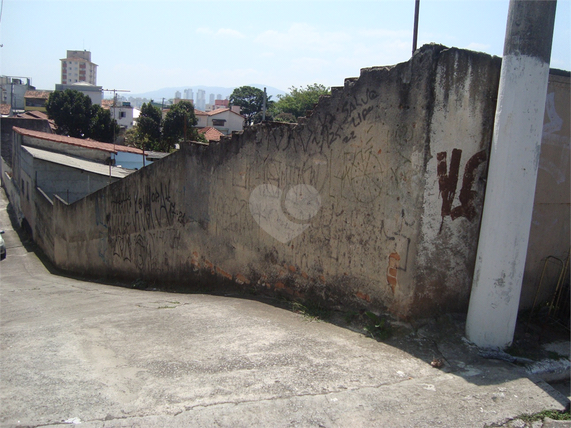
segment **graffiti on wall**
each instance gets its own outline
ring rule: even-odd
[[[450,165],[448,168],[447,157],[447,152],[441,152],[437,153],[437,169],[439,190],[442,201],[441,214],[442,218],[449,216],[454,220],[460,217],[464,217],[471,221],[476,215],[476,209],[473,202],[477,192],[472,190],[477,169],[481,164],[487,160],[486,150],[482,150],[471,157],[466,163],[462,180],[462,186],[459,195],[459,199],[460,205],[453,207],[453,203],[455,198],[459,177],[460,162],[462,155],[462,150],[458,149],[453,149],[450,159]]]
[[[110,242],[113,256],[123,261],[132,263],[139,269],[147,268],[158,269],[168,265],[168,261],[163,258],[159,260],[152,250],[158,246],[168,242],[172,249],[178,248],[181,239],[180,231],[168,232],[168,241],[165,242],[167,229],[177,225],[184,226],[192,221],[178,206],[171,192],[171,184],[170,180],[166,183],[160,182],[153,186],[147,185],[143,189],[137,188],[130,192],[118,192],[111,197],[111,211],[107,217],[109,228],[108,238]]]

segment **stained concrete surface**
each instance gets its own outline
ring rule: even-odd
[[[360,333],[325,322],[315,322],[299,314],[257,301],[231,297],[142,291],[89,282],[51,274],[29,247],[23,244],[9,222],[5,195],[0,191],[0,228],[4,228],[9,257],[0,263],[0,427],[31,426],[67,426],[80,423],[83,427],[202,427],[297,426],[334,427],[384,426],[397,427],[478,427],[503,424],[522,414],[566,407],[567,399],[544,382],[528,378],[524,369],[502,361],[482,359],[475,348],[463,339],[453,316],[419,326],[399,325],[389,343],[380,343]],[[429,364],[434,358],[443,360],[443,368],[434,368]]]

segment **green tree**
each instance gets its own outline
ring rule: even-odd
[[[181,101],[172,106],[166,115],[164,122],[161,145],[161,151],[169,152],[174,146],[174,145],[184,138],[185,142],[190,140],[195,141],[200,139],[197,131],[194,127],[198,121],[194,113],[194,107],[192,103],[188,101]]]
[[[307,111],[312,110],[318,102],[321,96],[331,94],[330,89],[320,84],[315,83],[304,88],[302,87],[297,88],[294,86],[290,88],[290,93],[285,95],[278,95],[278,101],[272,106],[272,115],[278,120],[287,122],[291,121],[291,117],[283,114],[286,113],[291,114],[294,118],[305,117]]]
[[[229,100],[232,105],[241,107],[241,114],[245,117],[245,121],[247,125],[260,122],[262,121],[261,113],[263,109],[264,99],[264,91],[254,87],[248,86],[244,86],[237,88],[235,88],[230,96]],[[274,102],[270,100],[271,96],[266,99],[266,108],[269,109]]]
[[[90,135],[90,131],[93,115],[92,103],[89,97],[79,92],[68,89],[64,91],[56,91],[51,93],[45,105],[46,111],[50,119],[54,120],[56,127],[56,133],[78,138],[88,138]]]
[[[65,135],[78,138],[91,138],[100,141],[112,143],[114,137],[120,131],[116,121],[112,119],[109,111],[103,109],[98,105],[93,105],[89,96],[85,95],[78,91],[68,89],[64,91],[56,91],[51,93],[45,105],[48,117],[53,120],[56,126],[56,132],[61,135]]]
[[[115,120],[111,118],[111,114],[110,111],[102,108],[98,105],[92,105],[92,117],[89,132],[89,138],[102,142],[113,143],[115,139],[119,134],[120,128]]]
[[[140,148],[146,150],[159,150],[161,145],[161,135],[162,115],[161,110],[153,105],[153,99],[149,103],[145,103],[142,105],[139,117],[137,121],[136,132],[133,138],[135,145]]]

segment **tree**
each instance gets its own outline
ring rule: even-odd
[[[161,143],[161,136],[162,114],[160,109],[152,105],[153,101],[152,99],[149,103],[144,103],[141,108],[140,114],[137,123],[136,132],[134,136],[135,144],[138,147],[145,150],[159,150]]]
[[[194,107],[192,103],[188,101],[181,101],[173,105],[167,114],[164,121],[161,148],[162,151],[170,151],[182,138],[186,141],[192,140],[195,141],[199,139],[198,132],[194,127],[198,121],[194,113]]]
[[[110,111],[102,108],[98,105],[92,105],[92,115],[91,124],[88,137],[101,142],[113,143],[119,133],[120,129],[115,119],[112,119]]]
[[[262,112],[264,101],[265,92],[255,87],[247,86],[243,86],[233,90],[232,94],[230,96],[229,100],[232,105],[239,106],[241,107],[241,113],[245,118],[246,125],[261,122],[261,115],[256,116],[257,114]],[[270,100],[271,96],[266,99],[266,108],[269,109],[274,102]]]
[[[98,105],[93,105],[89,96],[85,95],[78,91],[68,89],[64,91],[56,91],[51,93],[45,106],[49,118],[53,120],[56,126],[56,133],[78,138],[92,138],[96,140],[111,143],[120,130],[116,121],[112,119],[109,111],[103,109]]]
[[[93,114],[92,103],[89,97],[79,92],[68,89],[64,91],[56,91],[51,93],[45,106],[49,118],[53,120],[56,126],[56,133],[78,138],[88,138]]]
[[[305,117],[307,111],[312,110],[318,102],[320,97],[324,95],[330,95],[330,89],[320,84],[314,83],[313,85],[309,85],[305,88],[297,88],[294,86],[290,88],[290,93],[285,95],[278,95],[278,101],[273,105],[272,112],[275,118],[279,118],[283,121],[288,121],[290,120],[288,116],[283,115],[283,113],[288,113],[292,115],[296,118]]]

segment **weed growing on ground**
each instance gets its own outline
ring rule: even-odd
[[[302,314],[306,318],[310,320],[325,320],[329,319],[331,314],[329,310],[325,308],[318,304],[308,303],[304,305],[298,302],[292,302],[292,310],[297,313]]]
[[[388,339],[392,334],[392,328],[388,320],[380,317],[372,312],[366,310],[365,315],[369,318],[369,323],[364,328],[371,336],[373,338],[380,341]]]
[[[532,422],[542,420],[547,417],[554,420],[571,420],[571,415],[569,410],[564,411],[552,410],[546,410],[533,414],[524,414],[517,417],[525,422]]]

